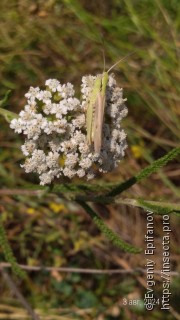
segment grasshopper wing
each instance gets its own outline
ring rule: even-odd
[[[95,105],[95,109],[94,126],[94,149],[96,153],[100,153],[102,144],[102,132],[104,115],[105,101],[105,95],[104,95],[101,93],[99,93],[96,100]]]

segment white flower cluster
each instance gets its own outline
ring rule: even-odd
[[[126,135],[120,125],[121,120],[127,115],[127,109],[124,102],[122,89],[118,88],[112,74],[109,78],[106,93],[106,100],[103,130],[102,148],[100,154],[95,153],[93,146],[87,144],[86,122],[85,117],[87,106],[96,76],[84,76],[82,79],[81,91],[82,95],[82,101],[74,97],[74,93],[73,85],[69,83],[61,85],[59,81],[54,79],[50,79],[45,82],[46,89],[42,91],[39,87],[35,88],[31,87],[26,95],[27,101],[24,110],[20,112],[19,117],[11,121],[10,127],[18,133],[23,133],[26,137],[25,143],[21,147],[23,153],[27,158],[22,166],[27,173],[32,172],[38,173],[41,185],[49,184],[56,178],[63,176],[70,178],[77,176],[81,178],[85,176],[88,180],[95,177],[97,171],[104,172],[110,171],[117,166],[124,155],[124,151],[127,147],[126,140]]]

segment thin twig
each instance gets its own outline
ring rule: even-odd
[[[0,192],[0,196],[3,195],[1,196],[8,195],[20,195],[35,196],[41,195],[46,192],[44,191],[46,190],[32,190],[16,189],[1,189]]]
[[[140,267],[137,268],[124,270],[125,269],[86,269],[82,268],[64,267],[53,267],[35,266],[31,266],[19,264],[19,267],[25,270],[30,271],[46,271],[50,272],[53,271],[57,271],[67,273],[79,273],[98,274],[128,274],[141,273],[145,273],[148,271],[147,270]],[[11,266],[9,263],[3,262],[1,263],[0,264],[0,268],[11,268]],[[180,273],[175,271],[171,271],[169,274],[172,276],[179,276],[180,274]],[[161,270],[154,270],[154,274],[161,274]]]
[[[40,320],[39,316],[37,315],[27,301],[21,293],[16,285],[10,276],[4,269],[1,263],[0,268],[0,270],[4,279],[6,282],[8,286],[13,292],[17,298],[27,311],[32,318],[32,320]]]

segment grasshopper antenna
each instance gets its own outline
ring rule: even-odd
[[[105,72],[105,43],[103,34],[101,32],[100,36],[101,48],[103,59],[103,72]]]
[[[117,65],[128,57],[136,52],[137,51],[134,51],[130,53],[125,56],[119,60],[111,67],[110,68],[107,72],[108,73]]]
[[[103,72],[105,72],[105,52],[103,47],[102,51],[103,59]]]

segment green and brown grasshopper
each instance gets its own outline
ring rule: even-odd
[[[133,53],[130,53],[123,58],[119,60],[107,71],[105,71],[95,79],[94,85],[91,92],[87,108],[86,115],[87,140],[88,145],[94,144],[94,149],[95,153],[100,153],[102,144],[102,132],[104,117],[104,112],[106,101],[106,94],[107,86],[109,78],[109,72],[118,64],[132,54]]]

